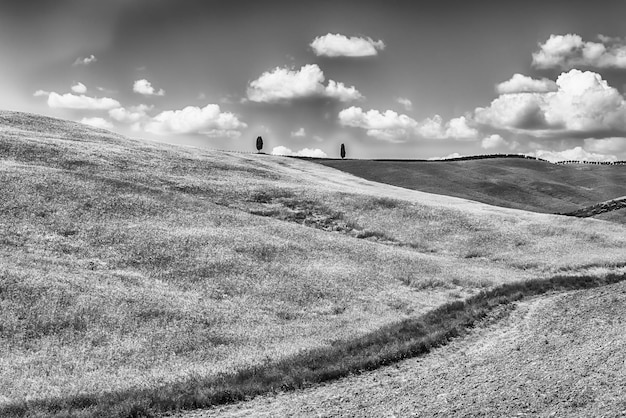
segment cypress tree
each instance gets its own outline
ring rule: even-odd
[[[256,147],[258,152],[260,152],[263,147],[263,141],[261,136],[258,136],[256,140]]]
[[[341,146],[340,153],[342,159],[344,159],[346,155],[345,145],[342,142]]]

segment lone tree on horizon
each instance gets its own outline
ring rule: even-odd
[[[258,136],[256,140],[256,147],[258,152],[260,153],[260,152],[263,147],[263,140],[261,136]]]
[[[344,159],[346,155],[345,145],[342,142],[341,146],[340,151],[341,158]]]

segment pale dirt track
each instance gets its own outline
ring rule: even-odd
[[[175,416],[187,418],[226,417],[330,417],[340,416],[361,417],[432,417],[493,416],[626,417],[626,283],[596,289],[543,296],[518,303],[513,308],[496,312],[467,336],[456,340],[424,357],[409,360],[374,371],[294,392],[260,397],[251,401],[202,411],[193,411]]]

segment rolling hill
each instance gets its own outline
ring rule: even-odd
[[[341,170],[366,179],[420,191],[459,197],[494,205],[544,213],[560,213],[571,212],[584,207],[626,195],[626,165],[588,165],[576,164],[558,165],[539,160],[514,158],[497,158],[460,161],[376,161],[354,160],[313,160],[321,164]],[[626,210],[599,215],[599,219],[603,219],[626,224]]]
[[[381,184],[306,161],[263,155],[218,152],[130,139],[85,125],[36,115],[4,111],[0,113],[0,277],[0,416],[150,416],[154,412],[207,405],[208,381],[246,375],[281,360],[290,365],[293,357],[341,346],[353,340],[503,284],[562,275],[599,277],[625,272],[626,227],[615,223],[528,212]],[[235,399],[233,393],[253,393],[238,387],[221,400]]]
[[[298,417],[305,416],[343,416],[360,417],[383,416],[409,417],[413,416],[434,417],[501,416],[615,417],[623,416],[626,409],[623,392],[626,382],[625,366],[626,354],[621,348],[626,342],[626,335],[623,330],[626,319],[623,308],[626,298],[626,287],[624,282],[601,288],[529,299],[497,310],[480,322],[470,334],[434,351],[429,355],[346,378],[339,381],[302,390],[260,397],[251,401],[200,412],[176,415],[185,418],[264,416]]]

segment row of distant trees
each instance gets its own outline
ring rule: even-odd
[[[582,164],[603,165],[621,165],[626,164],[626,161],[591,161],[569,160],[564,160],[566,161],[560,161],[555,163],[558,164]]]
[[[256,148],[259,153],[260,153],[263,147],[263,140],[261,136],[258,136],[256,140]],[[340,149],[340,155],[343,160],[346,156],[346,149],[344,144],[342,142]]]
[[[459,161],[479,159],[504,158],[519,158],[532,159],[540,161],[548,161],[543,159],[535,157],[519,154],[490,154],[488,155],[481,155],[467,156],[445,159],[448,161]],[[555,164],[589,164],[612,165],[617,165],[626,164],[626,161],[604,162],[586,161],[569,160],[565,161],[560,161]],[[260,153],[263,147],[263,140],[261,136],[258,136],[256,140],[256,150]],[[346,149],[344,144],[342,143],[340,147],[340,155],[343,160],[346,156]]]

